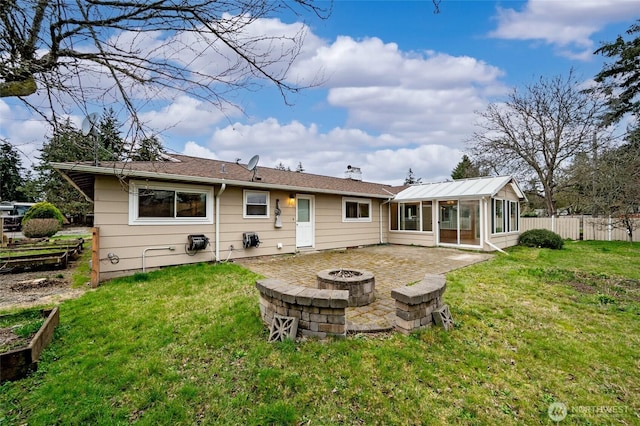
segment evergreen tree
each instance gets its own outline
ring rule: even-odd
[[[452,171],[451,176],[454,180],[472,178],[481,176],[480,169],[478,165],[474,164],[465,153],[460,161]]]
[[[156,136],[150,136],[142,139],[139,143],[135,145],[133,152],[130,158],[134,161],[158,161],[165,152],[163,147],[161,143]]]
[[[26,182],[22,175],[24,170],[21,163],[21,159],[16,149],[10,144],[4,140],[0,140],[0,200],[11,201],[24,201],[24,195],[21,189]]]
[[[296,169],[297,170],[295,171],[300,173],[305,171],[305,170],[301,162],[300,161]]]
[[[93,161],[94,151],[94,142],[91,137],[85,136],[67,120],[43,146],[41,151],[40,164],[35,167],[38,174],[38,180],[43,199],[55,205],[66,217],[77,216],[82,216],[92,212],[92,205],[58,173],[51,166],[51,162],[78,162]]]
[[[614,63],[605,64],[602,69],[595,77],[595,81],[599,84],[596,88],[604,93],[607,99],[609,110],[604,116],[605,124],[619,122],[626,114],[630,114],[636,118],[640,118],[640,80],[638,76],[640,72],[640,19],[627,30],[628,40],[619,35],[615,41],[603,44],[595,53],[606,57],[616,59]]]
[[[99,147],[100,151],[98,156],[100,160],[120,160],[125,158],[125,152],[124,154],[125,144],[123,138],[122,140],[120,129],[121,125],[112,107],[107,110],[105,110],[99,121],[98,128]]]
[[[415,178],[414,173],[410,167],[408,173],[404,183],[406,185],[419,184],[422,182],[422,178]]]

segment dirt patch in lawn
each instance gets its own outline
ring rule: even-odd
[[[6,273],[0,274],[0,311],[15,308],[26,308],[45,305],[53,305],[65,300],[79,297],[87,290],[88,286],[72,287],[72,275],[78,262],[74,261],[65,269],[61,270],[41,271],[35,271],[16,273]]]
[[[17,348],[29,345],[30,337],[20,337],[16,335],[11,327],[7,327],[5,328],[0,328],[0,354]]]

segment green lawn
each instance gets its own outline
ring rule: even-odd
[[[0,385],[0,425],[9,424],[239,424],[243,425],[292,424],[327,425],[336,424],[554,424],[547,413],[551,403],[560,402],[569,410],[564,424],[640,424],[640,243],[566,242],[564,250],[513,248],[504,256],[448,274],[445,301],[450,305],[457,328],[449,332],[434,328],[407,337],[397,334],[359,335],[327,342],[267,343],[268,332],[260,320],[254,274],[235,264],[203,264],[167,269],[108,282],[78,299],[62,303],[59,324],[53,343],[45,350],[37,373],[23,381]]]

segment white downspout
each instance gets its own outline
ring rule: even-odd
[[[389,199],[381,203],[380,202],[379,209],[379,238],[380,244],[384,244],[383,237],[383,222],[382,209],[383,205],[390,203],[392,200],[392,198],[389,198]]]
[[[488,237],[491,235],[491,216],[489,212],[491,211],[491,197],[489,197],[489,202],[487,202],[487,197],[482,197],[482,210],[484,210],[484,222],[482,228],[487,229],[483,236],[485,237],[485,241],[484,241],[487,245],[493,249],[509,256],[509,253],[503,250],[491,242]]]
[[[219,261],[220,257],[219,258],[220,252],[219,248],[220,246],[220,238],[219,234],[220,230],[220,199],[222,195],[226,188],[226,183],[222,183],[220,190],[216,197],[216,201],[215,224],[215,257],[214,261]]]
[[[490,241],[486,241],[487,246],[488,245],[495,250],[496,250],[506,255],[510,255],[508,253],[496,246],[492,243]]]

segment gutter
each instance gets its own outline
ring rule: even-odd
[[[221,186],[220,190],[216,196],[215,219],[215,257],[214,261],[219,261],[220,257],[219,258],[220,252],[219,248],[220,246],[220,202],[221,196],[224,192],[226,188],[226,183],[223,182]]]

